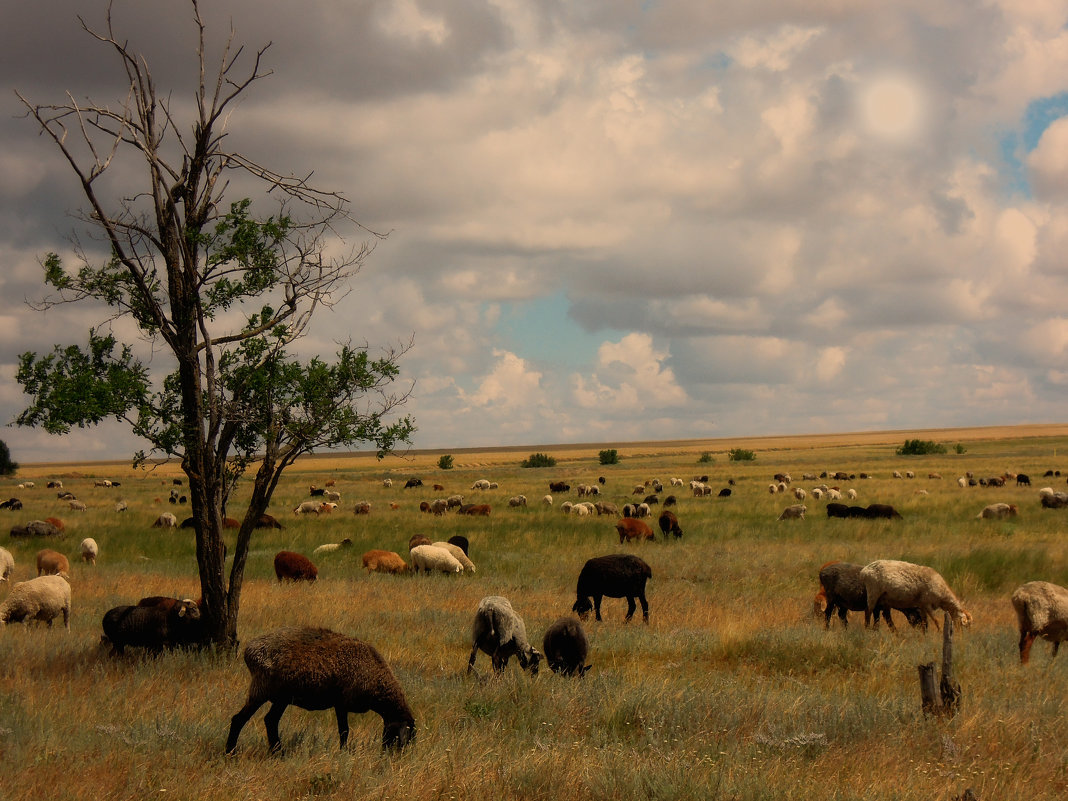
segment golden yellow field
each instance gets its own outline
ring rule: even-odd
[[[149,594],[197,595],[192,533],[150,528],[166,498],[178,467],[169,463],[146,473],[122,464],[27,465],[1,491],[22,498],[24,510],[4,513],[11,525],[55,515],[65,519],[68,534],[60,541],[4,539],[16,562],[14,581],[30,578],[37,548],[54,547],[73,557],[85,535],[101,543],[97,567],[72,563],[72,631],[15,625],[0,629],[0,798],[187,799],[393,798],[398,799],[954,799],[970,788],[977,799],[1062,799],[1068,791],[1068,734],[1061,704],[1068,686],[1068,656],[1050,662],[1048,643],[1036,643],[1030,665],[1020,666],[1010,592],[1023,581],[1042,579],[1068,586],[1067,511],[1040,508],[1038,488],[1067,489],[1068,424],[987,429],[456,450],[452,471],[435,467],[444,450],[377,459],[372,455],[325,455],[303,460],[288,472],[270,509],[287,528],[256,533],[248,563],[239,630],[243,641],[286,623],[323,625],[365,639],[389,660],[417,717],[417,742],[397,756],[379,750],[380,720],[372,713],[352,717],[349,748],[339,752],[333,714],[290,708],[281,719],[282,758],[268,755],[260,712],[243,731],[234,757],[222,755],[229,718],[244,702],[249,673],[235,655],[183,652],[112,657],[98,644],[105,610]],[[964,694],[956,717],[925,717],[921,711],[916,665],[940,659],[941,637],[909,629],[900,617],[897,632],[865,630],[857,612],[846,629],[812,614],[818,567],[833,559],[863,563],[880,557],[930,564],[940,571],[975,618],[971,628],[957,634],[956,672]],[[494,680],[485,654],[477,657],[478,678],[466,675],[470,622],[480,597],[497,593],[511,598],[537,648],[547,626],[575,603],[575,579],[586,558],[621,551],[637,553],[652,566],[650,624],[623,623],[624,601],[605,599],[603,622],[586,621],[593,668],[582,680],[522,673],[514,663]],[[564,514],[559,493],[551,507],[540,504],[550,479],[593,484],[604,475],[605,499],[623,506],[636,484],[659,478],[677,497],[682,539],[619,545],[612,518]],[[805,520],[775,520],[794,499],[768,493],[771,475],[785,470],[806,489],[823,481],[799,481],[803,472],[870,472],[873,477],[840,483],[858,490],[858,503],[891,503],[902,520],[828,520],[821,501],[808,500]],[[474,575],[368,576],[359,565],[362,551],[381,547],[405,555],[413,533],[470,538]],[[320,580],[310,585],[279,585],[272,573],[273,554],[284,548],[310,555],[315,546],[348,537],[354,546],[318,559]],[[490,518],[431,517],[418,511],[419,502],[453,492],[492,506]],[[290,510],[330,478],[344,497],[335,515],[297,518]],[[970,471],[978,477],[1027,472],[1032,486],[959,487],[955,479]],[[697,498],[668,480],[703,474],[716,491],[734,479],[733,496]],[[909,437],[947,444],[947,454],[904,458],[893,451]],[[90,507],[82,513],[68,511],[43,483],[58,477]],[[977,520],[982,507],[997,500],[1018,505],[1017,518]],[[522,469],[519,462],[536,451],[558,459],[553,468]],[[756,461],[728,463],[725,453],[734,446],[755,450]],[[597,463],[602,448],[617,448],[619,465]],[[470,490],[479,477],[500,483],[497,490]],[[371,515],[353,516],[352,505],[371,501]],[[122,483],[117,489],[92,486],[103,476]],[[507,499],[526,494],[528,507],[509,508]],[[424,488],[402,489],[408,476],[423,478]],[[913,480],[890,478],[893,470],[913,470]]]

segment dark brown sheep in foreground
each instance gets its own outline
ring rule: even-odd
[[[348,714],[375,711],[383,720],[382,748],[402,748],[415,739],[415,720],[401,687],[389,666],[375,648],[367,643],[324,628],[306,627],[285,627],[260,636],[248,643],[243,656],[251,675],[247,702],[232,718],[225,751],[233,754],[242,728],[264,703],[270,702],[271,706],[264,718],[269,747],[273,753],[281,750],[278,726],[281,716],[290,704],[309,710],[335,709],[341,748],[345,747],[349,733]]]

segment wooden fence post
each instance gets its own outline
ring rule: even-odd
[[[937,706],[938,694],[935,673],[935,663],[932,662],[924,664],[918,665],[918,669],[920,685],[922,709],[925,715],[933,713],[937,711]]]
[[[944,614],[942,674],[940,682],[936,685],[934,661],[918,666],[923,714],[936,714],[954,716],[959,710],[962,692],[960,684],[955,679],[953,672],[953,637],[954,629],[952,620],[948,612]]]

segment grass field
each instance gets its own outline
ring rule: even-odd
[[[352,715],[349,748],[340,752],[333,714],[290,708],[280,722],[285,756],[268,755],[260,712],[244,730],[234,757],[222,756],[229,719],[245,700],[249,673],[235,655],[195,652],[113,658],[98,644],[105,610],[153,594],[199,595],[192,533],[150,528],[166,502],[176,464],[141,473],[123,464],[28,465],[0,491],[23,499],[24,510],[5,514],[11,525],[54,515],[67,521],[62,541],[4,539],[16,560],[15,581],[31,578],[36,550],[52,546],[71,556],[74,605],[71,631],[14,625],[0,631],[0,798],[119,799],[605,799],[956,799],[970,787],[978,799],[1064,799],[1068,793],[1068,725],[1061,706],[1068,687],[1068,662],[1050,661],[1048,643],[1037,642],[1029,666],[1020,666],[1010,592],[1023,582],[1040,578],[1068,586],[1067,511],[1040,508],[1039,487],[1063,488],[1068,474],[1068,425],[1014,428],[454,451],[455,469],[437,469],[438,451],[377,460],[365,455],[309,457],[288,471],[270,510],[287,528],[254,535],[239,623],[242,641],[284,624],[321,624],[373,643],[393,666],[417,718],[417,741],[399,756],[379,751],[380,718]],[[859,562],[895,557],[931,565],[942,573],[975,618],[956,639],[956,672],[964,693],[961,712],[950,719],[922,715],[916,665],[941,659],[941,637],[935,632],[865,630],[858,612],[847,630],[812,614],[818,567],[831,559]],[[480,598],[496,593],[509,597],[539,650],[544,629],[574,604],[575,579],[586,558],[622,551],[640,554],[652,567],[650,624],[624,623],[625,602],[606,598],[603,622],[587,621],[593,668],[583,680],[521,673],[515,663],[493,680],[486,655],[478,656],[479,679],[465,675],[471,618]],[[635,484],[658,477],[677,497],[682,539],[620,546],[610,518],[564,515],[559,494],[552,509],[539,503],[550,480],[593,483],[605,476],[605,499],[623,506]],[[772,474],[785,470],[806,490],[819,483],[799,477],[829,469],[874,476],[838,484],[858,490],[858,504],[893,503],[903,520],[834,520],[809,497],[806,520],[776,521],[793,499],[767,492]],[[408,538],[419,531],[436,540],[465,534],[478,571],[460,576],[367,576],[359,558],[370,547],[406,553]],[[317,560],[321,579],[312,585],[279,585],[273,577],[272,557],[281,548],[305,552],[348,536],[355,545]],[[421,515],[418,502],[457,492],[494,507],[490,518]],[[343,496],[341,509],[332,516],[295,518],[291,508],[330,478]],[[1032,487],[960,488],[955,480],[969,470],[979,477],[1022,472],[1032,477]],[[697,498],[668,480],[701,475],[717,490],[735,479],[732,498]],[[900,457],[893,452],[908,436],[948,444],[946,456]],[[71,513],[43,483],[59,477],[90,509]],[[81,538],[94,536],[102,550],[96,567],[73,563]],[[1001,521],[975,518],[986,503],[1018,504],[1019,517]],[[556,468],[522,469],[519,461],[537,450],[557,457]],[[725,452],[736,445],[756,451],[756,462],[729,463]],[[596,453],[617,447],[621,464],[601,467]],[[499,490],[469,490],[479,477],[499,482]],[[528,508],[508,508],[508,497],[526,494]],[[121,480],[119,488],[94,488],[94,478]],[[353,516],[352,505],[371,501],[370,516]],[[409,475],[423,478],[425,488],[401,489]],[[893,470],[916,472],[914,480],[891,478]]]

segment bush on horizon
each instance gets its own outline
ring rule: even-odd
[[[521,467],[525,468],[544,467],[552,467],[556,465],[556,459],[544,453],[534,453],[521,463]]]
[[[906,439],[905,443],[896,450],[897,455],[922,455],[945,454],[947,450],[945,446],[930,440],[910,439]]]

